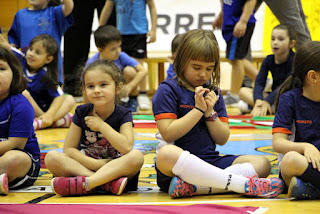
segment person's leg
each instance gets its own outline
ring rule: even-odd
[[[1,157],[0,155],[0,174],[6,173],[8,176],[8,181],[10,182],[15,180],[15,179],[24,177],[28,172],[30,168],[32,163],[31,159],[29,155],[22,151],[16,150],[10,150],[2,155]]]
[[[246,59],[243,59],[243,63],[245,72],[245,76],[246,74],[252,81],[256,81],[255,80],[258,74],[258,70],[257,69],[252,63],[252,62]]]
[[[243,60],[232,60],[231,63],[232,67],[231,78],[231,83],[230,90],[231,94],[237,95],[238,94],[243,82],[244,76],[245,73]]]
[[[320,199],[320,172],[316,169],[313,168],[312,163],[308,163],[307,159],[302,155],[296,152],[292,151],[285,154],[281,162],[280,166],[281,174],[283,178],[288,186],[288,197],[292,197],[298,200],[307,200]]]
[[[233,165],[236,164],[248,163],[252,165],[256,173],[260,177],[265,177],[269,176],[271,170],[271,166],[270,162],[266,157],[259,155],[242,155],[244,156],[239,156],[233,163]]]
[[[196,156],[191,154],[187,151],[184,151],[179,147],[172,145],[168,145],[161,148],[158,153],[157,156],[156,164],[159,170],[164,174],[171,177],[177,176],[186,182],[193,185],[211,187],[218,189],[222,189],[242,193],[251,192],[248,194],[257,195],[251,185],[258,185],[257,189],[262,190],[261,187],[260,182],[267,184],[272,190],[273,194],[268,197],[274,197],[279,194],[282,190],[283,185],[279,179],[272,181],[268,179],[259,179],[255,178],[254,180],[245,177],[241,175],[237,175],[216,167],[202,160]],[[262,195],[271,190],[266,188],[258,194]]]
[[[75,101],[74,97],[68,94],[66,94],[62,96],[66,97],[65,98],[63,103],[55,115],[53,119],[54,123],[55,122],[60,119],[64,117],[64,116],[68,114],[75,105],[76,104]]]
[[[301,0],[280,0],[282,1],[274,0],[264,0],[265,2],[276,17],[278,19],[280,23],[285,24],[291,27],[296,31],[297,35],[297,40],[296,49],[297,49],[303,44],[311,40],[310,32],[307,25],[305,15],[301,4]]]
[[[251,88],[246,87],[242,87],[239,92],[239,96],[241,100],[242,100],[248,104],[252,106],[254,106],[253,93],[253,89]]]
[[[83,176],[87,177],[93,175],[94,173],[93,171],[87,168],[81,164],[77,161],[69,157],[67,154],[59,152],[52,150],[47,153],[45,157],[45,164],[47,168],[54,176],[59,177]]]
[[[123,69],[123,77],[125,80],[126,84],[130,83],[132,79],[134,79],[137,74],[136,70],[132,67],[130,66],[128,66]],[[129,93],[128,91],[128,95],[133,96],[137,96],[139,95],[138,86],[135,86]]]
[[[137,150],[133,150],[128,153],[116,159],[113,159],[103,166],[92,175],[88,177],[88,182],[91,190],[93,188],[109,182],[121,177],[128,177],[129,179],[134,177],[140,170],[143,164],[144,160],[143,154],[139,151]]]
[[[81,96],[80,85],[79,73],[79,69],[84,65],[88,57],[89,52],[90,48],[90,41],[92,29],[93,16],[94,12],[94,8],[93,1],[83,0],[74,0],[74,8],[72,13],[74,20],[74,25],[70,26],[64,35],[64,75],[65,79],[63,88],[65,92],[75,96]]]

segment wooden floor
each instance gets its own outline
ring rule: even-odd
[[[158,131],[154,128],[135,128],[135,147],[141,150],[145,155],[145,162],[140,174],[139,183],[139,191],[127,193],[120,196],[104,195],[94,195],[78,197],[62,197],[54,195],[50,187],[50,182],[53,176],[45,169],[41,169],[41,174],[36,182],[32,187],[14,192],[10,192],[7,196],[0,196],[0,204],[12,203],[23,204],[27,203],[38,204],[50,204],[54,203],[70,204],[74,203],[99,204],[125,204],[170,205],[212,204],[218,204],[238,207],[242,206],[267,207],[268,209],[267,213],[290,213],[294,214],[303,213],[320,213],[320,205],[319,201],[292,201],[283,194],[275,199],[254,199],[242,197],[238,194],[208,195],[210,196],[197,196],[189,198],[177,199],[171,199],[166,193],[160,192],[155,183],[155,172],[153,163],[153,159],[157,142],[153,135]],[[227,144],[232,145],[218,148],[223,154],[232,153],[233,144],[237,145],[238,154],[258,154],[265,155],[272,163],[272,176],[276,176],[277,172],[277,157],[271,146],[271,130],[261,129],[231,129],[231,137]],[[52,149],[61,150],[63,146],[64,139],[68,129],[49,129],[36,131],[42,153]],[[238,109],[229,109],[228,110],[229,115],[239,113]]]

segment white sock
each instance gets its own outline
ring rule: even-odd
[[[225,170],[231,173],[244,176],[251,176],[249,177],[256,175],[256,172],[253,166],[249,163],[241,163],[243,164],[238,164],[232,165],[223,170]],[[202,195],[213,194],[230,192],[229,190],[221,189],[214,188],[212,187],[196,186],[197,192],[198,194]]]
[[[232,173],[239,175],[246,176],[253,176],[257,174],[252,164],[248,163],[241,163],[243,164],[238,164],[232,165],[226,168],[225,170]]]
[[[202,160],[195,155],[191,154],[187,151],[184,151],[180,156],[177,162],[173,168],[172,171],[175,175],[179,177],[184,181],[191,184],[198,186],[207,187],[212,187],[217,189],[228,190],[240,193],[245,193],[245,184],[248,179],[243,176],[234,174],[227,171],[214,166]]]

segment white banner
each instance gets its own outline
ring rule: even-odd
[[[175,35],[179,33],[180,34],[192,29],[201,29],[212,30],[212,23],[221,9],[220,0],[154,0],[155,2],[158,16],[157,41],[154,43],[148,44],[148,52],[168,52],[171,48],[171,42]],[[257,20],[253,36],[251,42],[251,47],[253,51],[262,51],[264,16],[264,4],[262,4],[260,8],[256,13],[255,16]],[[223,38],[220,30],[216,30],[215,32],[221,50],[225,52],[226,44]],[[98,20],[96,15],[93,26],[93,32],[98,28]],[[93,38],[91,39],[91,51],[97,52]],[[147,8],[147,14],[149,22],[149,30],[151,20],[149,11]]]

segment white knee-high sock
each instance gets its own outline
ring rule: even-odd
[[[243,164],[238,164],[232,165],[226,168],[225,170],[232,173],[239,175],[246,176],[253,176],[257,174],[252,164],[248,163],[241,163]]]
[[[214,188],[228,190],[240,193],[245,193],[245,184],[248,179],[243,176],[234,174],[227,171],[214,166],[202,160],[196,156],[191,154],[187,151],[184,151],[180,156],[177,162],[173,168],[172,172],[186,182],[198,186],[212,187]]]

